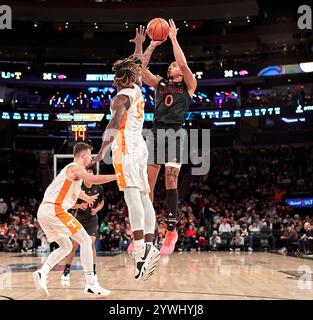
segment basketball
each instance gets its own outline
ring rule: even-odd
[[[169,31],[169,25],[166,20],[165,20],[161,18],[154,18],[148,23],[147,28],[147,33],[150,38],[155,41],[163,41],[168,37]]]

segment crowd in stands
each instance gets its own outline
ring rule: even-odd
[[[283,203],[286,195],[312,195],[313,187],[313,146],[297,147],[283,146],[278,148],[251,149],[216,149],[211,152],[211,171],[205,176],[190,176],[183,170],[180,182],[184,184],[188,180],[188,188],[181,193],[181,200],[179,205],[178,238],[176,250],[180,252],[193,250],[210,251],[222,250],[233,251],[275,250],[283,254],[294,251],[298,254],[313,254],[313,216],[307,211],[299,211]],[[36,219],[36,214],[41,198],[29,197],[19,198],[11,197],[0,199],[0,249],[8,251],[49,251],[49,245]],[[98,236],[99,250],[126,250],[132,239],[132,233],[129,222],[127,209],[121,193],[114,187],[104,185],[104,208],[99,214],[99,223]],[[156,245],[161,246],[166,232],[166,216],[164,179],[161,175],[156,187],[155,207],[158,227],[156,231]]]

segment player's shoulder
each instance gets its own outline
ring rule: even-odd
[[[130,103],[131,99],[131,95],[127,94],[127,92],[123,92],[121,91],[114,97],[113,102],[111,105],[111,109],[114,110],[115,108],[119,109],[120,106],[124,105],[128,106]]]
[[[168,80],[158,75],[156,76],[158,85],[159,87],[160,85],[163,86],[167,85],[169,82]]]

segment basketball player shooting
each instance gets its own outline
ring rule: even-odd
[[[134,242],[134,251],[133,255],[136,263],[135,275],[135,279],[148,279],[154,272],[160,257],[158,249],[153,246],[154,231],[156,219],[155,218],[155,212],[149,196],[149,185],[147,173],[148,150],[142,135],[142,130],[144,119],[144,100],[140,89],[141,81],[141,66],[135,57],[131,57],[118,61],[112,66],[115,73],[115,79],[113,84],[117,89],[118,93],[114,98],[111,105],[111,111],[112,117],[104,133],[102,146],[98,154],[93,161],[94,163],[103,159],[110,146],[112,145],[113,164],[117,178],[119,190],[124,192],[124,196],[128,209],[131,228],[133,232]]]
[[[80,256],[86,279],[85,293],[99,295],[110,295],[110,290],[103,289],[95,280],[95,276],[93,270],[93,263],[92,242],[90,237],[77,219],[68,212],[75,204],[78,198],[84,200],[91,208],[99,194],[89,196],[81,190],[82,182],[89,184],[104,184],[116,180],[116,175],[94,175],[87,173],[86,169],[92,160],[91,153],[92,147],[85,143],[78,143],[73,147],[74,161],[63,168],[48,187],[45,192],[43,200],[38,210],[37,216],[40,225],[47,237],[49,242],[56,242],[59,246],[59,248],[50,253],[42,267],[33,273],[33,277],[36,287],[42,294],[49,295],[47,287],[47,278],[50,271],[53,267],[64,259],[71,251],[73,247],[70,237],[79,244],[81,248]]]
[[[188,111],[192,98],[197,86],[197,82],[192,73],[188,65],[184,54],[177,40],[177,29],[174,21],[170,18],[168,34],[172,44],[175,61],[169,65],[167,73],[168,80],[152,73],[147,68],[151,57],[157,46],[165,41],[152,41],[148,47],[142,55],[142,46],[145,39],[146,32],[142,26],[138,32],[139,35],[133,41],[136,45],[135,51],[142,60],[142,80],[148,85],[155,88],[155,101],[153,130],[153,139],[147,138],[147,144],[153,144],[154,155],[153,162],[148,164],[148,176],[150,187],[150,197],[153,202],[154,195],[154,188],[160,171],[161,165],[165,164],[165,178],[166,198],[168,210],[168,229],[160,251],[162,255],[168,255],[173,253],[178,236],[176,231],[178,203],[179,199],[177,187],[179,174],[181,166],[180,160],[183,152],[183,142],[185,138],[185,132],[182,128],[184,121],[185,113]],[[165,143],[164,138],[157,134],[159,129],[166,130],[170,129],[174,130],[174,134],[168,137],[168,144]],[[157,155],[157,148],[165,152],[164,163]],[[149,35],[153,38],[153,26],[150,26]],[[171,158],[171,151],[175,147],[175,156]],[[180,143],[176,143],[176,137],[180,137]],[[161,34],[166,34],[165,30]]]

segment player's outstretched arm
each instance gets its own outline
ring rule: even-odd
[[[178,30],[172,18],[169,21],[170,28],[169,31],[169,39],[170,37],[172,43],[174,56],[177,63],[183,74],[184,80],[185,83],[191,96],[195,91],[197,86],[197,82],[192,73],[192,72],[188,66],[187,61],[183,52],[178,42],[177,37],[177,32]]]
[[[152,55],[156,47],[160,45],[165,42],[167,38],[163,41],[154,41],[152,40],[150,44],[143,54],[142,59],[142,79],[146,84],[155,88],[156,88],[160,80],[160,77],[155,75],[148,70],[147,67],[150,61]]]
[[[81,179],[88,184],[103,184],[111,182],[116,180],[116,175],[97,175],[89,174],[84,168],[77,166],[71,166],[67,168],[67,172],[66,173],[67,177],[71,179],[72,180],[81,180]],[[86,199],[79,197],[84,200]],[[84,196],[84,192],[82,195]]]
[[[126,113],[128,108],[130,107],[130,102],[128,97],[124,95],[116,95],[113,100],[110,107],[112,111],[112,117],[106,128],[103,136],[103,140],[101,148],[99,152],[96,157],[92,161],[89,167],[93,165],[93,164],[102,160],[117,135],[119,131],[122,120]]]
[[[143,44],[146,38],[146,31],[144,26],[140,25],[139,30],[137,27],[136,30],[136,35],[134,39],[128,40],[132,43],[135,43],[135,47],[134,56],[139,59],[142,60],[143,54]]]

